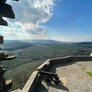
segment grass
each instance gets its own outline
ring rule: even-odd
[[[87,73],[91,78],[92,76],[92,72],[87,72]]]

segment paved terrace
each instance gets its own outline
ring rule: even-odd
[[[92,78],[86,73],[92,71],[92,61],[78,61],[76,62],[72,61],[70,62],[65,62],[61,64],[56,64],[52,66],[51,70],[52,72],[56,72],[59,76],[60,80],[62,83],[58,86],[57,86],[53,84],[47,84],[46,82],[42,81],[43,82],[39,85],[38,86],[36,91],[34,92],[92,92]]]
[[[75,57],[68,57],[53,59],[50,60],[50,59],[45,62],[34,71],[23,88],[22,89],[18,89],[12,92],[92,92],[92,78],[86,73],[88,72],[92,72],[92,56],[77,56],[79,57],[73,56]],[[49,83],[49,84],[44,81],[47,78],[44,76],[39,74],[39,71],[50,71],[58,74],[59,77],[61,82],[60,85],[56,86],[55,84],[51,83]]]

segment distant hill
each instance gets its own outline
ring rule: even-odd
[[[92,45],[92,42],[80,42],[78,43],[75,44],[82,45]]]
[[[40,40],[34,39],[36,40],[5,40],[4,44],[5,43],[16,43],[14,42],[19,43],[36,43],[49,44],[56,44],[57,43],[58,44],[63,42],[52,40]]]
[[[7,50],[11,50],[9,51],[20,49],[24,49],[30,47],[34,47],[38,45],[49,44],[60,44],[62,42],[51,40],[5,40],[4,45],[3,43],[3,48],[1,49]]]
[[[50,40],[40,40],[34,39],[36,40],[22,40],[22,42],[26,42],[33,43],[46,44],[57,44],[62,43],[60,41]]]
[[[10,50],[10,51],[19,49],[23,49],[29,47],[33,47],[33,44],[26,42],[24,42],[16,40],[5,40],[4,45],[3,43],[3,48],[2,49],[6,50]]]

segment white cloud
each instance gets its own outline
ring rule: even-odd
[[[48,21],[52,16],[53,15],[52,12],[55,0],[21,0],[17,3],[18,2],[11,2],[11,0],[9,0],[8,3],[12,4],[16,17],[14,20],[10,19],[7,19],[8,23],[9,21],[9,26],[7,27],[0,27],[0,31],[2,35],[3,34],[6,38],[7,39],[19,39],[23,38],[21,39],[37,38],[44,38],[45,34],[46,27],[45,26],[41,26],[40,23],[44,23]]]

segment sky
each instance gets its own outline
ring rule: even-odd
[[[33,39],[46,39],[62,41],[69,42],[88,41],[92,41],[92,0],[21,0],[18,2],[14,2],[10,0],[7,0],[7,3],[11,4],[14,10],[16,17],[15,19],[7,19],[5,18],[9,23],[8,27],[1,27],[0,25],[0,34],[4,36],[6,40],[16,40]]]

